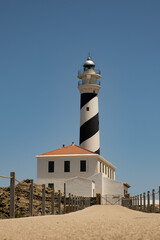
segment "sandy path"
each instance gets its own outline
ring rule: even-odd
[[[45,216],[25,218],[2,220],[0,220],[0,240],[39,240],[44,239],[48,240],[53,239],[63,239],[61,240],[70,239],[90,239],[101,240],[105,239],[109,240],[112,239],[119,240],[123,239],[133,240],[131,239],[138,240],[142,239],[149,240],[160,240],[160,214],[149,214],[135,211],[124,208],[120,206],[93,206],[86,209],[77,212],[64,215],[56,216]]]

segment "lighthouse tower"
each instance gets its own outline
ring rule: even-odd
[[[99,118],[98,97],[98,93],[100,89],[101,88],[99,79],[101,78],[101,74],[99,70],[95,70],[95,64],[92,60],[90,56],[89,56],[83,66],[83,69],[78,72],[78,78],[80,79],[78,83],[78,88],[80,92],[81,96],[80,111],[80,146],[84,148],[94,152],[98,154],[100,154],[100,150],[99,131]]]

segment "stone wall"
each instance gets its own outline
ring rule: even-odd
[[[17,184],[15,187],[15,217],[25,217],[29,216],[29,184],[27,185]],[[10,187],[0,187],[0,218],[9,218],[10,202]],[[34,184],[33,189],[33,216],[37,216],[42,214],[42,186],[40,185]],[[46,188],[46,193],[45,210],[46,214],[50,214],[51,212],[51,190],[50,188]],[[58,209],[58,204],[56,201],[55,206],[55,213]],[[25,180],[22,182],[26,183],[29,183],[29,180]],[[59,198],[58,197],[57,193],[55,193],[55,199]]]

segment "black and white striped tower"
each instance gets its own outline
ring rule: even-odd
[[[83,70],[78,71],[78,78],[80,79],[78,83],[78,88],[80,92],[81,96],[80,113],[80,146],[84,148],[94,152],[98,154],[100,154],[100,150],[99,131],[99,119],[98,98],[98,93],[100,89],[101,88],[99,79],[101,78],[101,74],[99,70],[95,70],[95,64],[92,60],[89,56],[83,66]]]

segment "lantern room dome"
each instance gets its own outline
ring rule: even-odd
[[[95,64],[92,60],[91,57],[88,57],[83,66],[84,68],[84,70],[93,69],[95,68]]]

